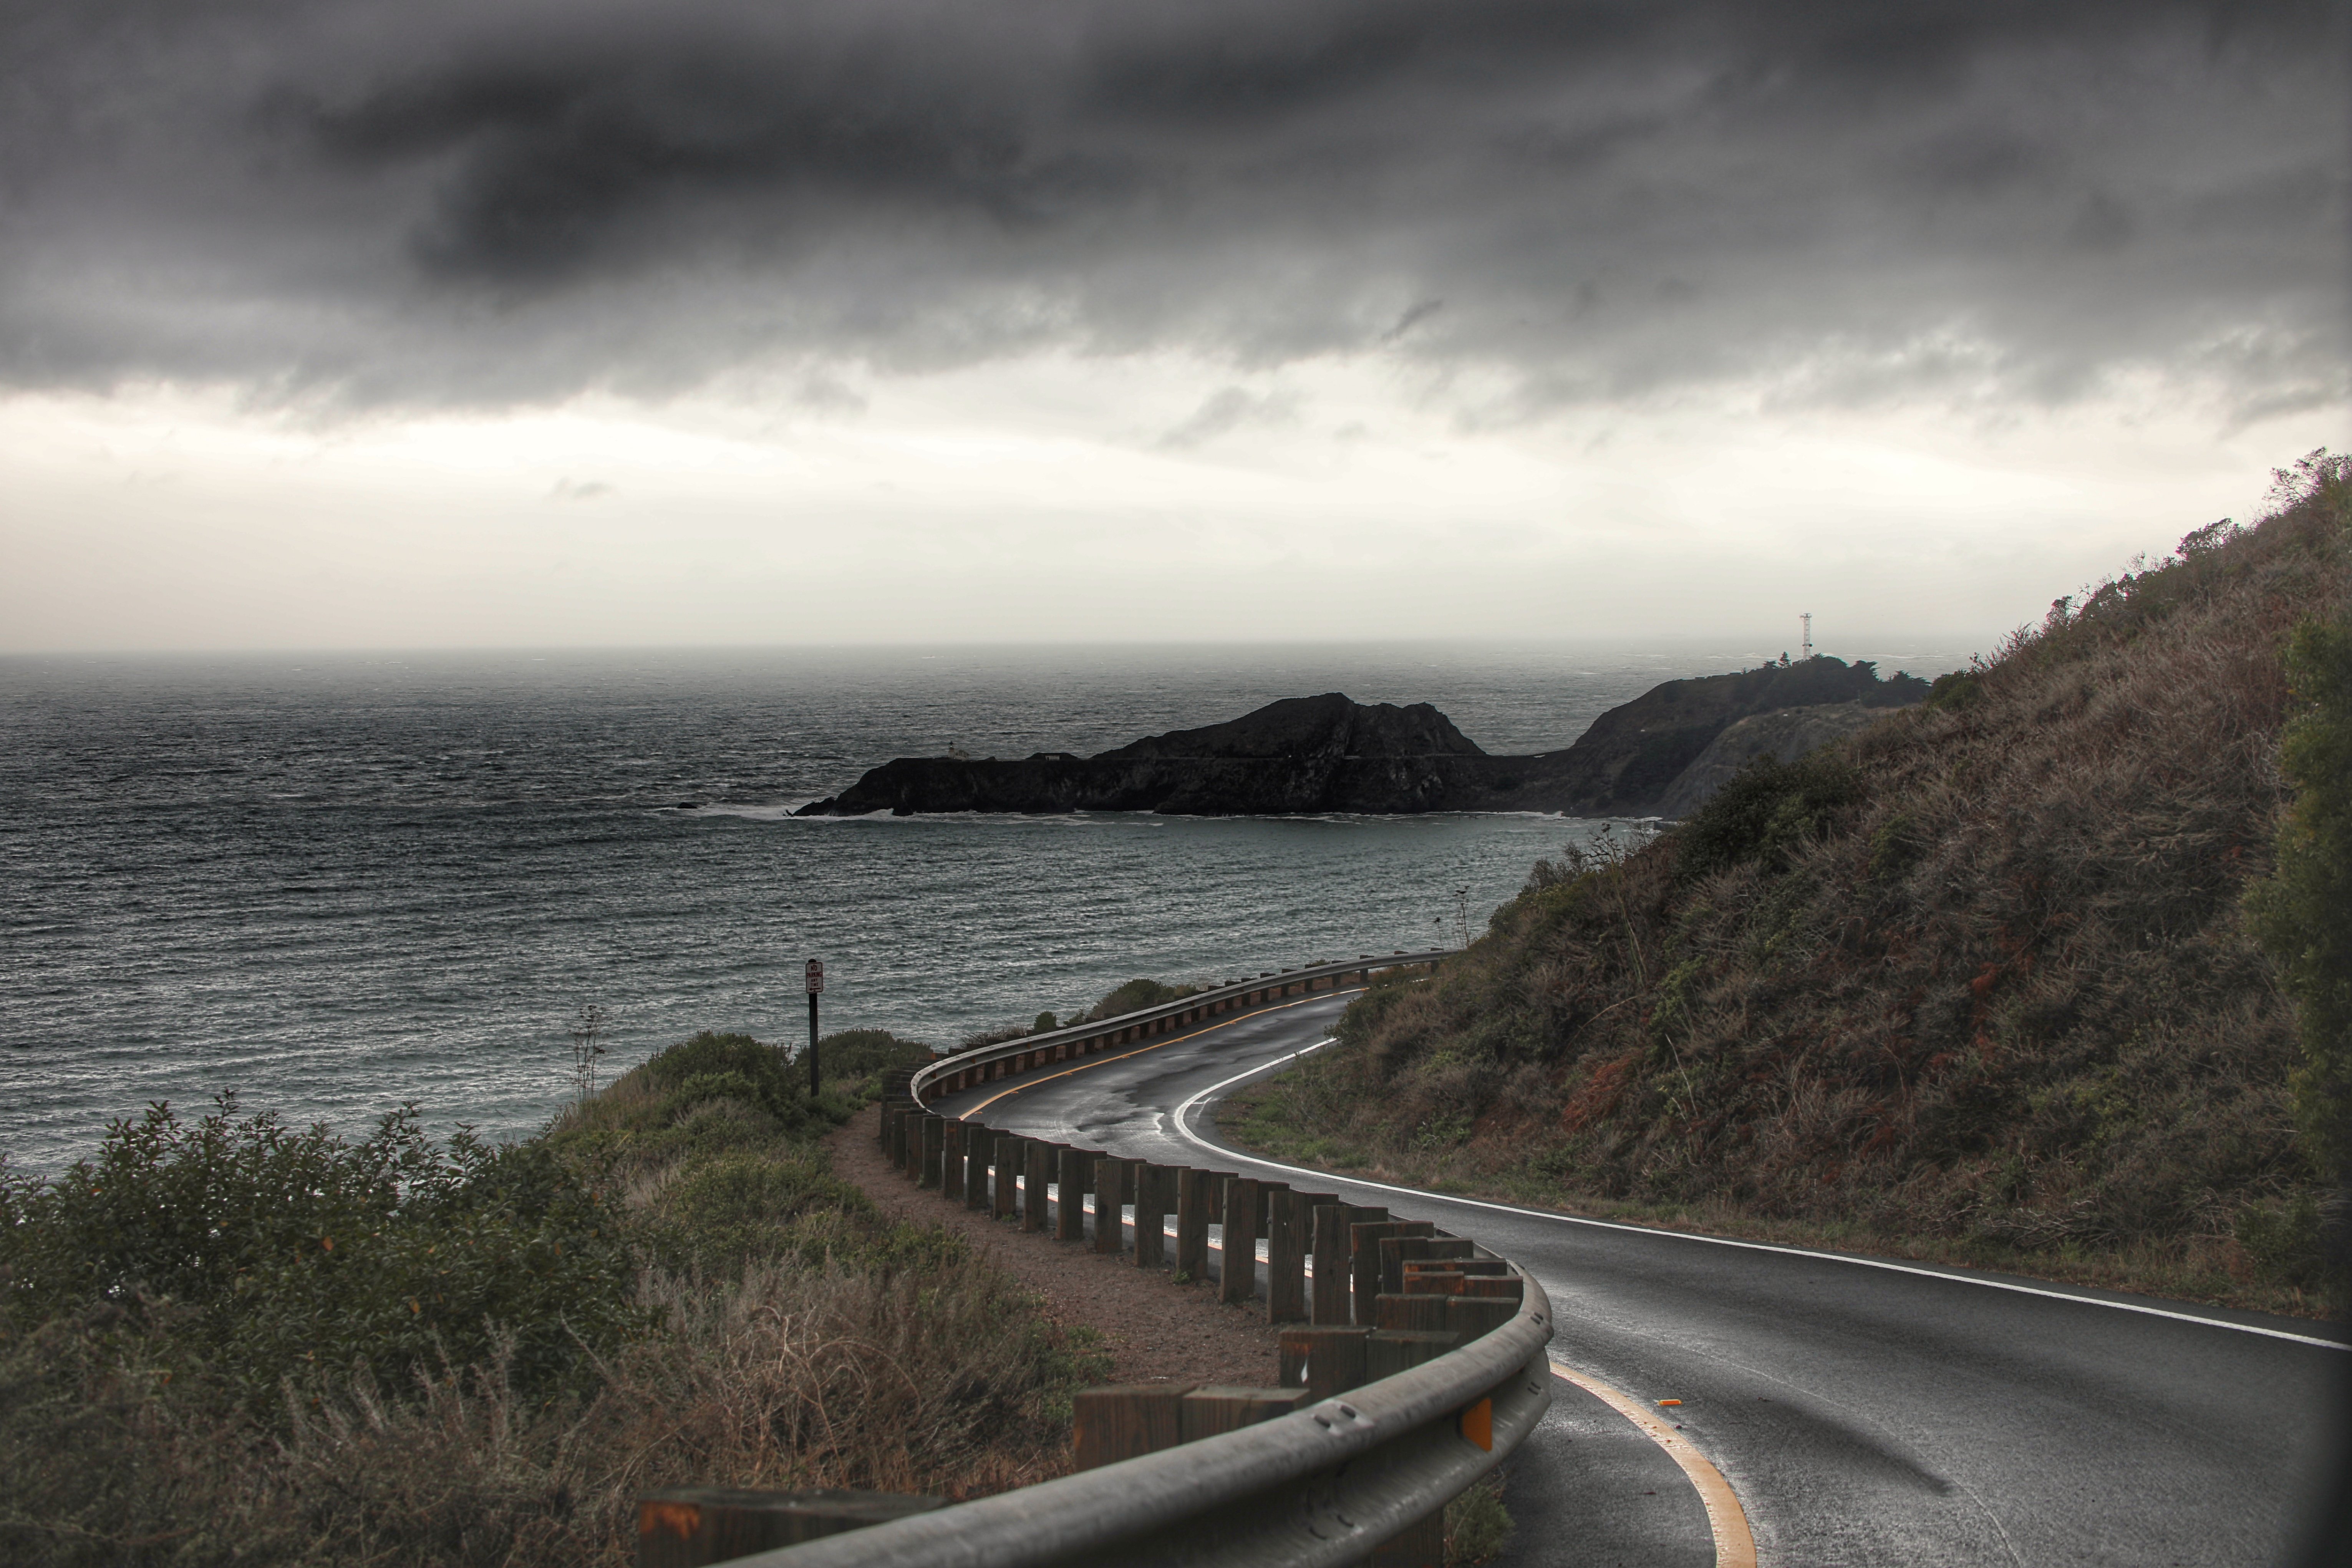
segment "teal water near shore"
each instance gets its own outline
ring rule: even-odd
[[[1565,746],[1600,712],[1665,679],[1739,668],[1776,650],[1696,646],[1633,653],[1561,645],[709,651],[0,659],[0,1150],[16,1171],[52,1172],[94,1143],[108,1121],[162,1099],[195,1110],[215,1096],[349,1129],[408,1099],[439,1129],[465,1121],[498,1136],[534,1130],[566,1095],[571,1016],[584,1003],[606,1011],[611,1063],[625,1064],[706,1026],[793,1043],[806,1035],[801,963],[826,960],[825,1026],[879,1026],[936,1042],[1085,1004],[1132,975],[1199,980],[1451,941],[1517,888],[1531,863],[1599,825],[1538,816],[1198,819],[1133,816],[792,819],[787,813],[895,754],[1090,752],[1161,731],[1222,721],[1276,697],[1340,689],[1362,701],[1433,701],[1490,752]],[[1932,674],[1961,658],[1928,650],[1853,655]]]

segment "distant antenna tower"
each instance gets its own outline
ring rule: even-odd
[[[1811,613],[1808,612],[1800,614],[1803,627],[1802,637],[1802,658],[1808,660],[1813,656],[1813,647],[1811,631]]]

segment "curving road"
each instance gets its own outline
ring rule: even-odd
[[[1350,992],[1241,1014],[1174,1038],[964,1092],[936,1106],[1013,1131],[1163,1163],[1234,1170],[1331,1191],[1475,1237],[1538,1276],[1558,1308],[1554,1363],[1670,1419],[1730,1484],[1761,1563],[1827,1568],[1921,1564],[2270,1567],[2289,1558],[2338,1467],[2334,1426],[2352,1363],[2327,1326],[1992,1276],[1582,1221],[1318,1174],[1308,1178],[1216,1145],[1213,1109],[1217,1095],[1319,1044]],[[1693,1483],[1658,1442],[1584,1387],[1561,1382],[1550,1418],[1515,1459],[1507,1500],[1518,1526],[1507,1563],[1702,1566],[1743,1555],[1711,1522]]]

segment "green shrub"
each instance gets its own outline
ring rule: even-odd
[[[1197,987],[1181,984],[1170,985],[1152,979],[1139,977],[1127,982],[1108,994],[1086,1016],[1087,1021],[1097,1021],[1179,999],[1194,993]]]
[[[387,1115],[370,1138],[350,1144],[321,1127],[297,1131],[266,1113],[240,1120],[226,1097],[214,1114],[187,1125],[163,1105],[112,1124],[100,1152],[49,1182],[11,1182],[0,1190],[0,1266],[5,1266],[6,1321],[15,1333],[75,1311],[125,1335],[146,1339],[167,1369],[206,1378],[258,1410],[274,1405],[281,1380],[339,1376],[357,1367],[395,1391],[444,1364],[488,1361],[501,1335],[512,1338],[511,1374],[522,1390],[549,1389],[582,1370],[584,1352],[614,1345],[646,1325],[631,1302],[635,1271],[619,1220],[542,1145],[489,1146],[461,1131],[443,1149],[419,1131],[413,1106]]]
[[[642,1069],[648,1086],[675,1102],[687,1104],[718,1099],[739,1099],[765,1111],[789,1134],[821,1130],[822,1116],[810,1103],[803,1074],[794,1070],[788,1053],[742,1034],[704,1031],[647,1060]]]
[[[1958,711],[1974,705],[1983,696],[1983,683],[1979,673],[1971,671],[1954,671],[1936,678],[1923,704],[1925,710]]]
[[[932,1059],[931,1047],[918,1041],[902,1038],[885,1029],[864,1028],[841,1031],[824,1037],[818,1045],[822,1079],[828,1085],[869,1078],[892,1069],[921,1067]]]
[[[1816,752],[1787,765],[1769,752],[1749,762],[1674,835],[1678,875],[1691,880],[1747,862],[1759,861],[1768,869],[1780,869],[1795,848],[1831,831],[1861,798],[1861,786],[1851,767],[1838,757]]]
[[[2249,901],[2257,932],[2277,962],[2296,1005],[2302,1059],[2292,1081],[2297,1119],[2321,1173],[2333,1176],[2352,1168],[2352,618],[2329,623],[2307,622],[2296,628],[2286,657],[2291,686],[2305,708],[2284,733],[2280,767],[2298,795],[2277,837],[2275,874],[2251,890]]]

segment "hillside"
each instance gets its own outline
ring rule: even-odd
[[[30,1565],[381,1564],[443,1568],[614,1568],[636,1560],[638,1494],[663,1486],[835,1487],[974,1496],[1066,1469],[1071,1392],[1104,1370],[1089,1331],[1059,1327],[999,1265],[940,1226],[894,1222],[832,1171],[822,1138],[879,1091],[879,1071],[930,1053],[870,1029],[829,1037],[826,1092],[813,1100],[785,1053],[740,1035],[698,1034],[566,1108],[541,1136],[510,1145],[426,1139],[409,1107],[356,1142],[223,1106],[192,1121],[157,1105],[54,1181],[0,1174],[0,1469],[11,1481],[0,1562]]]
[[[1754,763],[1683,826],[1643,847],[1540,865],[1471,951],[1437,981],[1378,987],[1349,1010],[1338,1046],[1228,1117],[1243,1141],[1314,1161],[1563,1203],[2294,1307],[2319,1280],[2313,1223],[2323,1184],[2295,1131],[2288,1081],[2298,1057],[2294,1013],[2241,908],[2249,886],[2266,875],[2287,794],[2276,759],[2289,702],[2281,654],[2298,622],[2340,613],[2347,598],[2347,514],[2340,467],[2321,465],[2258,527],[2201,529],[2166,562],[2057,604],[1978,669],[1941,679],[1933,697],[1792,765]]]

